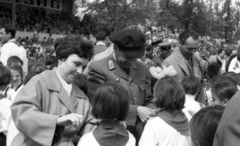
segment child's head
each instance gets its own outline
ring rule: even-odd
[[[24,79],[23,75],[23,71],[22,66],[21,66],[18,64],[11,64],[13,65],[9,66],[9,68],[11,72],[12,77],[12,81],[11,84],[15,86],[16,85],[17,86],[23,82],[23,77]]]
[[[179,82],[175,79],[172,77],[165,77],[157,81],[154,88],[154,100],[156,107],[160,108],[171,109],[178,109],[180,110],[184,108],[185,98],[185,92],[183,88]]]
[[[8,86],[12,79],[11,73],[9,69],[7,67],[0,65],[0,90],[6,90],[4,89]]]
[[[192,95],[197,96],[201,88],[201,82],[199,78],[195,76],[191,75],[184,77],[181,81],[181,82],[186,94],[188,94]]]
[[[237,86],[232,82],[227,80],[224,80],[216,82],[211,86],[212,98],[212,104],[215,105],[225,105],[232,97],[238,90]]]
[[[17,56],[12,56],[8,58],[7,62],[7,66],[11,66],[13,64],[17,64],[21,66],[23,66],[23,61]]]
[[[195,114],[191,120],[190,125],[190,129],[192,142],[192,146],[212,146],[213,144],[214,136],[218,127],[218,125],[219,123],[224,110],[224,107],[222,106],[216,105],[218,106],[210,106],[206,108],[201,109],[200,111]]]
[[[240,81],[237,74],[233,72],[227,72],[223,74],[225,75],[224,76],[228,77],[235,81],[237,84],[238,85],[240,85]]]
[[[109,83],[98,88],[94,95],[92,105],[92,113],[95,118],[103,120],[114,120],[123,121],[127,118],[129,107],[128,95],[125,89],[119,85],[111,83],[112,84]]]

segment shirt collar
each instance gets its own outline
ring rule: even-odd
[[[17,41],[15,39],[11,39],[7,42],[12,42]]]
[[[98,41],[96,45],[102,45],[106,46],[107,45],[103,42],[102,41]]]

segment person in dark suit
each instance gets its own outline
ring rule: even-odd
[[[212,65],[218,64],[217,67],[218,68],[214,67],[215,72],[219,72],[221,68],[221,63],[218,58],[218,56],[213,56],[209,59],[209,63],[200,57],[199,53],[195,52],[197,51],[199,42],[198,41],[198,36],[199,35],[194,32],[190,31],[183,31],[179,36],[180,46],[176,48],[170,56],[164,60],[164,64],[168,65],[168,66],[172,65],[177,72],[176,78],[179,80],[183,79],[185,76],[190,75],[194,75],[198,77],[203,80],[204,78],[204,73],[207,72],[213,72],[211,69]],[[203,90],[202,89],[196,99],[201,103],[205,103],[205,99]]]
[[[95,35],[97,42],[94,48],[94,56],[100,53],[105,51],[107,49],[106,42],[105,43],[107,35],[104,31],[100,31]]]
[[[145,52],[144,46],[145,42],[145,37],[141,31],[135,30],[126,29],[119,32],[114,35],[112,41],[114,44],[114,51],[111,55],[106,58],[93,62],[89,65],[88,80],[88,96],[91,102],[93,96],[97,88],[106,83],[110,82],[114,82],[122,86],[128,93],[130,106],[128,116],[126,120],[128,129],[134,136],[138,141],[144,128],[144,123],[151,117],[156,115],[154,108],[153,101],[153,96],[151,92],[151,83],[147,67],[140,61],[136,58],[141,58]]]

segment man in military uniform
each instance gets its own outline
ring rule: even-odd
[[[128,116],[126,121],[128,126],[128,130],[133,134],[138,141],[140,137],[144,127],[144,123],[151,117],[156,115],[152,101],[153,97],[151,91],[151,83],[147,67],[140,61],[136,58],[141,58],[145,52],[144,46],[145,42],[145,37],[141,31],[135,30],[126,29],[117,33],[113,36],[112,41],[114,44],[114,51],[111,55],[106,58],[93,62],[89,65],[88,80],[88,96],[91,102],[94,94],[98,87],[108,82],[115,83],[120,85],[128,92],[130,107]]]
[[[156,57],[153,59],[154,64],[157,66],[161,67],[162,66],[162,62],[170,55],[172,51],[171,48],[171,42],[163,42],[159,44],[158,45],[158,46],[160,50],[160,54]]]

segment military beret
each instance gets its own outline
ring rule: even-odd
[[[143,56],[145,52],[145,48],[144,48],[146,40],[145,36],[144,35],[141,31],[137,30],[127,29],[125,29],[118,32],[113,36],[112,41],[114,44],[118,46],[119,50],[120,50],[126,55],[133,58],[139,58]]]

